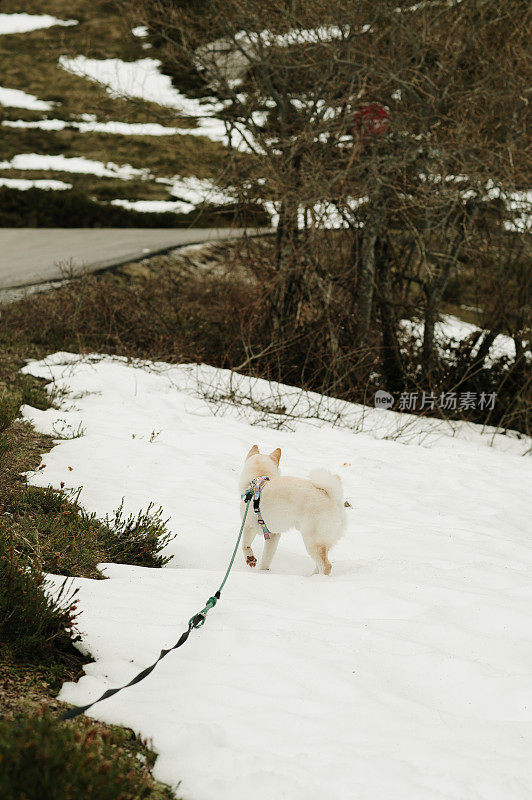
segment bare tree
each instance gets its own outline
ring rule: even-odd
[[[507,247],[510,238],[526,239],[526,230],[514,230],[516,213],[511,200],[530,185],[530,162],[526,146],[530,77],[527,24],[529,8],[522,0],[422,0],[360,0],[356,3],[332,0],[122,0],[137,21],[146,25],[160,45],[167,70],[190,92],[214,98],[213,111],[226,122],[229,146],[224,180],[244,203],[261,203],[273,214],[277,229],[271,270],[262,276],[268,281],[273,336],[282,336],[319,314],[335,378],[362,352],[375,350],[386,380],[398,388],[406,379],[399,327],[401,316],[417,311],[425,321],[421,364],[431,382],[439,372],[434,330],[450,279],[462,273],[473,243],[489,249],[496,231],[500,247]],[[483,340],[482,355],[505,322],[501,319]],[[528,294],[514,295],[524,320]],[[364,358],[366,373],[374,368],[375,357]],[[489,218],[489,208],[498,203],[499,219]],[[339,274],[337,254],[347,252]],[[498,287],[502,299],[506,291],[500,281]],[[521,219],[531,210],[522,208]]]

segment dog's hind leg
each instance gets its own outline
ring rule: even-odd
[[[317,544],[313,535],[302,532],[303,540],[308,553],[314,561],[316,566],[313,574],[318,573],[328,575],[331,573],[332,566],[328,559],[328,546],[323,544]]]
[[[254,555],[251,545],[257,533],[257,529],[255,525],[246,525],[243,535],[242,547],[246,562],[251,567],[255,567],[257,563],[257,559]]]
[[[280,534],[276,534],[270,533],[270,538],[265,540],[264,548],[262,556],[260,570],[269,570],[271,563],[276,551],[280,538]]]
[[[326,575],[330,574],[332,567],[331,563],[328,559],[328,549],[327,545],[320,544],[316,546],[316,548],[319,562],[322,568],[318,570]]]

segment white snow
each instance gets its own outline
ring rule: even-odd
[[[211,181],[204,178],[196,178],[192,175],[184,179],[176,175],[172,178],[156,178],[156,183],[166,184],[171,195],[179,200],[111,200],[111,204],[125,208],[130,208],[136,211],[174,211],[187,213],[200,203],[208,203],[214,205],[223,205],[235,199],[230,193],[219,188]]]
[[[146,37],[148,34],[148,30],[147,26],[141,25],[132,29],[132,32],[135,37],[142,38]]]
[[[23,33],[39,29],[48,28],[56,25],[63,26],[71,26],[79,24],[77,20],[61,20],[47,14],[40,15],[36,15],[24,13],[11,13],[13,14],[0,13],[0,35],[4,34]]]
[[[155,182],[166,186],[169,192],[177,200],[137,200],[133,201],[118,199],[111,201],[112,204],[144,212],[153,211],[165,211],[186,212],[190,211],[199,204],[204,203],[216,205],[222,205],[232,201],[234,197],[227,191],[219,189],[210,179],[199,179],[193,176],[185,177],[175,176],[169,179],[156,177]]]
[[[450,344],[455,345],[475,332],[481,330],[478,326],[464,321],[454,315],[444,314],[435,324],[435,340],[442,351],[447,351]],[[486,360],[487,365],[504,356],[515,359],[515,344],[512,338],[505,334],[499,334],[495,339],[489,351],[489,356]],[[401,320],[401,328],[421,345],[423,337],[424,326],[423,322],[406,320]],[[471,356],[474,357],[480,345],[480,341],[472,350]]]
[[[71,189],[73,185],[59,180],[37,179],[33,180],[29,179],[7,178],[0,178],[0,186],[21,190],[27,190],[32,188],[36,188],[50,190],[64,190]]]
[[[216,205],[223,205],[235,199],[230,192],[220,189],[210,179],[200,179],[193,176],[184,177],[174,176],[170,178],[156,178],[155,182],[164,185],[170,193],[177,200],[137,200],[133,201],[118,199],[111,201],[112,204],[140,211],[165,211],[186,212],[190,211],[199,204],[204,203]]]
[[[119,206],[124,208],[141,212],[156,213],[170,212],[179,213],[187,213],[192,210],[194,206],[188,202],[161,200],[136,200],[132,201],[124,199],[116,199],[111,201],[111,205]]]
[[[225,123],[215,116],[224,106],[218,101],[207,98],[201,99],[189,98],[173,87],[170,77],[160,72],[161,61],[148,58],[126,63],[119,59],[90,59],[83,56],[72,58],[60,56],[59,65],[68,72],[94,81],[106,86],[109,94],[114,97],[137,98],[156,103],[178,111],[182,116],[193,118],[197,128],[183,128],[178,132],[183,135],[204,136],[214,141],[226,142],[227,137]],[[233,131],[233,147],[247,147],[238,131]]]
[[[224,104],[214,98],[189,98],[174,87],[169,76],[162,74],[160,70],[161,63],[158,59],[146,58],[132,62],[128,62],[115,58],[101,60],[88,58],[82,55],[74,57],[60,56],[59,66],[72,74],[92,80],[104,86],[112,97],[135,98],[157,103],[168,108],[176,110],[183,116],[194,120],[196,128],[180,130],[181,135],[193,135],[204,136],[214,141],[227,142],[228,135],[224,121],[216,116],[223,110]],[[237,125],[231,132],[231,144],[233,148],[249,151],[260,147],[247,132],[240,130]],[[260,125],[263,118],[263,112],[256,112],[255,122]]]
[[[532,190],[514,190],[510,191],[498,185],[490,178],[483,187],[471,188],[466,190],[458,189],[458,195],[465,200],[481,195],[483,200],[491,200],[500,199],[505,205],[507,209],[517,215],[511,220],[503,220],[503,227],[507,230],[523,233],[532,231]],[[422,181],[438,185],[442,182],[451,186],[469,181],[468,175],[446,175],[419,173],[419,177]]]
[[[225,54],[239,47],[245,51],[258,49],[260,47],[287,47],[298,45],[325,43],[338,39],[345,39],[351,36],[355,31],[348,25],[341,26],[331,25],[308,29],[294,28],[282,34],[275,34],[267,29],[261,31],[241,30],[234,35],[234,39],[228,38],[221,38],[204,45],[197,49],[196,53],[201,57],[208,54]],[[357,29],[357,33],[364,33],[369,31],[370,25],[365,25]]]
[[[35,96],[21,90],[6,88],[0,86],[0,105],[7,107],[25,108],[32,110],[39,110],[48,111],[52,109],[54,103],[40,100]]]
[[[270,574],[248,570],[240,554],[218,605],[182,649],[168,655],[145,681],[96,706],[90,713],[99,719],[129,726],[151,740],[158,755],[155,776],[176,786],[184,800],[350,800],[528,800],[532,794],[532,606],[529,486],[532,470],[530,460],[520,457],[532,441],[466,424],[455,425],[352,405],[203,366],[129,363],[124,359],[58,353],[23,370],[49,379],[66,392],[61,410],[24,408],[24,416],[45,432],[86,430],[83,437],[64,440],[42,458],[45,467],[31,476],[32,484],[81,487],[81,503],[102,515],[116,508],[124,496],[127,512],[145,508],[151,500],[161,505],[177,538],[168,548],[176,557],[166,570],[107,565],[108,581],[73,580],[80,589],[83,646],[95,658],[78,684],[65,683],[60,698],[79,705],[97,697],[107,688],[123,684],[176,640],[221,581],[239,526],[237,477],[249,446],[257,441],[267,452],[281,445],[283,472],[300,476],[321,465],[341,474],[349,501],[347,534],[332,554],[333,575],[308,577],[313,567],[296,532],[284,534]],[[257,401],[285,404],[289,412],[308,416],[279,431],[272,428],[286,418],[254,410],[245,398],[251,389]],[[210,403],[197,393],[228,394],[230,389],[240,403]],[[312,419],[315,414],[337,421],[337,425]]]
[[[186,98],[172,86],[170,77],[159,72],[161,62],[155,59],[148,58],[130,62],[126,62],[118,58],[102,59],[91,59],[84,56],[71,57],[61,56],[58,64],[68,72],[105,85],[109,94],[114,97],[134,97],[158,103],[164,106],[182,110],[184,114],[202,115],[203,109],[199,101]]]
[[[144,180],[153,178],[155,182],[164,185],[176,201],[136,201],[116,200],[111,202],[127,208],[135,208],[134,203],[141,203],[144,207],[139,206],[138,210],[148,211],[148,203],[159,202],[172,203],[175,211],[189,211],[199,203],[224,204],[234,199],[230,193],[217,187],[211,180],[188,177],[156,178],[146,169],[135,168],[128,164],[118,165],[112,162],[105,163],[83,157],[66,157],[62,155],[33,154],[18,154],[8,161],[0,161],[0,170],[12,169],[37,171],[41,170],[65,172],[75,174],[90,174],[101,177],[111,177],[129,180],[138,177]]]
[[[40,129],[50,131],[64,130],[66,128],[74,128],[83,133],[92,132],[99,132],[120,135],[157,136],[186,135],[206,135],[195,128],[185,128],[164,126],[158,123],[127,123],[119,121],[108,121],[104,122],[92,121],[69,121],[57,119],[47,119],[34,121],[14,120],[5,120],[2,124],[7,127],[18,128]]]
[[[356,213],[360,207],[368,202],[368,196],[362,196],[358,198],[345,198],[341,212],[338,205],[332,202],[323,202],[315,204],[311,208],[299,206],[298,211],[298,227],[304,230],[310,220],[311,225],[324,229],[339,229],[349,227],[363,227],[363,222],[355,218]],[[263,202],[264,207],[270,215],[272,227],[277,227],[279,223],[279,217],[281,205],[280,201],[268,201]],[[310,219],[305,219],[308,214]]]
[[[198,124],[204,127],[203,135],[222,140],[225,138],[225,126],[221,121],[212,118],[213,112],[221,107],[221,103],[188,98],[173,87],[170,77],[160,72],[161,61],[155,59],[147,58],[132,62],[128,62],[115,58],[99,60],[80,56],[73,58],[61,56],[59,60],[60,66],[67,71],[105,85],[109,94],[114,97],[131,97],[138,98],[178,110],[182,115],[198,118]],[[210,118],[203,122],[201,118]]]
[[[115,177],[127,180],[137,177],[147,178],[149,174],[148,169],[137,169],[129,165],[118,165],[111,162],[104,163],[82,157],[68,157],[61,155],[46,155],[34,154],[21,154],[14,156],[11,160],[0,162],[0,169],[33,170],[60,171],[83,174],[91,174],[102,177]]]
[[[436,324],[437,336],[441,342],[448,342],[449,340],[460,341],[472,334],[480,330],[478,326],[466,322],[453,315],[443,315],[441,321]],[[496,338],[490,350],[490,357],[491,361],[505,356],[512,359],[515,358],[515,344],[513,340],[510,336],[503,334],[499,334]],[[474,348],[472,352],[473,358],[477,348]]]
[[[222,204],[227,203],[235,198],[228,191],[222,190],[215,186],[212,181],[205,179],[200,179],[193,176],[183,177],[175,176],[170,179],[159,179],[158,182],[168,184],[170,193],[178,199],[189,203],[196,206],[199,203]]]

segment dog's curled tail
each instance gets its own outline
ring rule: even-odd
[[[313,471],[309,474],[309,478],[315,487],[324,491],[330,496],[334,503],[343,508],[344,503],[343,496],[342,482],[339,476],[324,469],[318,469]]]

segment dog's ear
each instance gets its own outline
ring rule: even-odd
[[[256,444],[252,446],[246,457],[246,460],[252,456],[255,455],[259,454],[259,449],[257,445]]]
[[[274,461],[275,461],[278,466],[280,464],[279,463],[281,455],[281,450],[282,449],[278,448],[270,454],[270,458]]]

